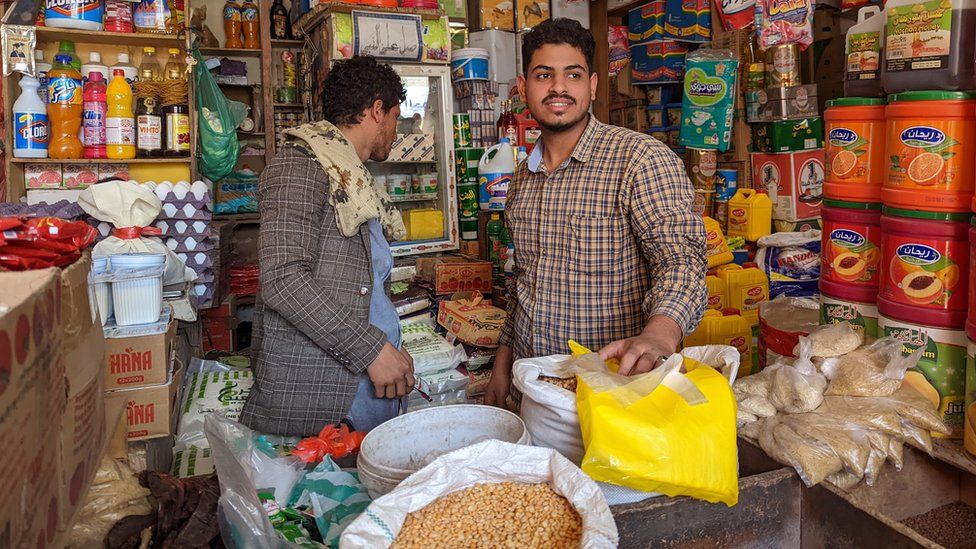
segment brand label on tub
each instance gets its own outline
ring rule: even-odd
[[[913,126],[904,130],[901,135],[901,141],[907,146],[915,148],[926,148],[943,143],[946,138],[945,134],[941,131],[935,128],[926,126]]]
[[[845,146],[855,142],[858,138],[858,134],[853,130],[846,128],[836,128],[829,131],[828,139],[831,145],[838,146]]]
[[[941,258],[941,254],[933,248],[922,244],[909,243],[899,246],[896,250],[896,255],[903,261],[910,264],[919,265],[929,265],[938,262]]]
[[[845,229],[838,229],[831,232],[830,235],[831,240],[839,245],[846,247],[857,247],[865,242],[865,237],[856,231]]]

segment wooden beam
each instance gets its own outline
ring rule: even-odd
[[[590,29],[596,43],[594,62],[594,69],[598,77],[598,84],[596,97],[592,105],[592,112],[597,119],[605,123],[609,123],[609,78],[608,74],[609,64],[608,21],[607,0],[594,0],[589,3],[590,9]]]

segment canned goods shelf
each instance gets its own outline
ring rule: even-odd
[[[115,159],[87,159],[83,158],[75,159],[30,158],[11,158],[10,161],[17,164],[149,164],[172,163],[190,163],[191,157],[164,157],[162,158],[151,158]]]
[[[141,47],[146,46],[165,47],[182,47],[185,41],[176,35],[110,32],[48,27],[36,27],[36,35],[38,43],[48,43],[69,40],[77,44],[104,44],[121,45]]]

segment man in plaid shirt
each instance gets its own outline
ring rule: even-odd
[[[507,195],[506,218],[515,249],[515,269],[507,322],[503,330],[485,402],[501,406],[509,392],[513,360],[568,352],[567,342],[570,338],[598,351],[603,359],[620,359],[619,373],[630,375],[649,371],[675,351],[683,336],[693,330],[701,319],[707,301],[705,235],[702,219],[692,212],[693,190],[681,161],[669,148],[649,136],[599,122],[588,113],[598,83],[593,69],[594,39],[576,20],[556,19],[542,23],[526,35],[522,47],[524,74],[519,77],[519,90],[543,134],[527,161],[520,165]]]

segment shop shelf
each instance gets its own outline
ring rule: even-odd
[[[205,56],[215,56],[245,58],[260,58],[263,50],[261,49],[229,48],[201,48],[201,54]]]
[[[83,44],[103,44],[120,45],[140,47],[147,46],[163,47],[164,48],[185,46],[185,40],[175,35],[165,35],[82,30],[50,27],[36,27],[37,42],[50,43],[67,40]]]
[[[44,158],[40,159],[28,158],[11,158],[10,161],[17,164],[119,164],[149,164],[172,163],[190,163],[191,157],[169,157],[167,158],[137,158],[124,160],[110,159],[58,159]]]

